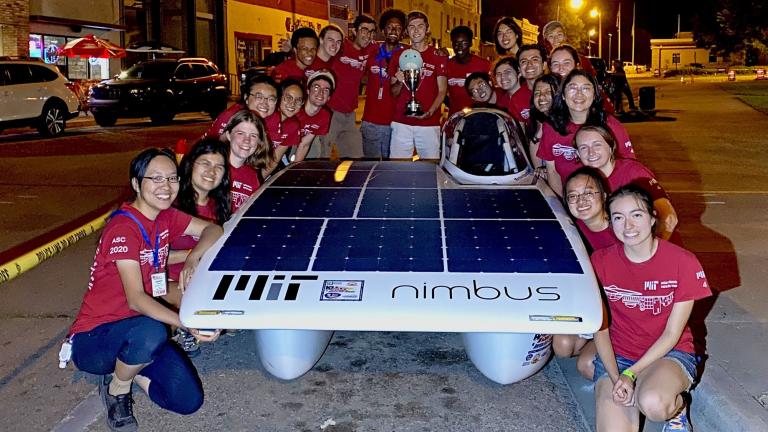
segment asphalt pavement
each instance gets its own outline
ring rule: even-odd
[[[163,412],[139,395],[136,408],[143,430],[388,431],[429,431],[586,430],[594,419],[594,403],[589,383],[576,375],[572,360],[552,362],[536,376],[515,385],[498,386],[483,378],[467,360],[454,334],[370,333],[337,333],[320,363],[303,378],[289,383],[270,378],[256,363],[250,333],[244,332],[207,346],[196,361],[208,395],[202,411],[188,418]],[[693,391],[692,418],[697,431],[768,431],[768,381],[763,366],[768,348],[768,292],[762,288],[768,277],[768,202],[764,188],[768,175],[768,155],[764,148],[768,118],[721,90],[718,83],[645,80],[631,80],[636,91],[639,85],[656,85],[657,116],[650,121],[626,124],[640,159],[655,171],[678,209],[685,245],[698,254],[717,296],[697,306],[699,341],[705,341],[707,355],[700,385]],[[0,343],[3,347],[0,370],[0,430],[104,430],[103,415],[94,392],[94,378],[76,371],[55,369],[57,344],[79,305],[97,238],[91,236],[21,277],[0,286],[4,300],[0,305]],[[52,212],[42,219],[26,212],[17,192],[11,212],[8,205],[0,229],[0,254],[72,219],[71,205],[78,193],[48,194],[46,200],[60,199],[59,207],[70,211]],[[3,149],[18,145],[14,137],[0,136],[0,185],[13,189],[13,167],[3,163]],[[24,234],[18,235],[9,220],[24,222]],[[101,190],[97,186],[69,189],[91,192]],[[79,120],[86,131],[93,127],[86,118]],[[661,425],[648,423],[644,430],[658,430]],[[117,179],[104,187],[118,187]],[[33,140],[24,134],[18,140]]]

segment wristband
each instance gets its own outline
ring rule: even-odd
[[[634,372],[629,369],[625,369],[621,374],[622,375],[627,376],[633,383],[636,382],[637,378],[637,376]]]

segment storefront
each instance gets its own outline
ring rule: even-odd
[[[63,57],[58,55],[59,50],[64,47],[67,43],[80,37],[66,36],[34,33],[30,33],[29,38],[29,56],[35,58],[41,58],[44,62],[57,65],[63,74],[71,80],[100,80],[110,78],[110,59],[94,58],[71,58]]]

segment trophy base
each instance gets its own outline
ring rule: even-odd
[[[414,104],[409,103],[406,107],[405,113],[405,116],[414,117],[416,117],[421,116],[425,114],[421,107],[419,103],[412,103]]]

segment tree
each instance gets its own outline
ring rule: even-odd
[[[710,48],[718,55],[726,57],[731,54],[748,52],[757,50],[768,54],[768,2],[747,0],[704,0],[697,3],[693,23],[694,37],[698,46]]]
[[[567,43],[577,49],[577,50],[586,54],[588,41],[588,30],[582,17],[584,10],[575,12],[565,7],[561,7],[559,17],[559,21],[563,24],[567,38]],[[539,3],[536,10],[537,22],[541,23],[539,29],[541,31],[544,25],[550,21],[557,19],[557,6],[547,3]]]

